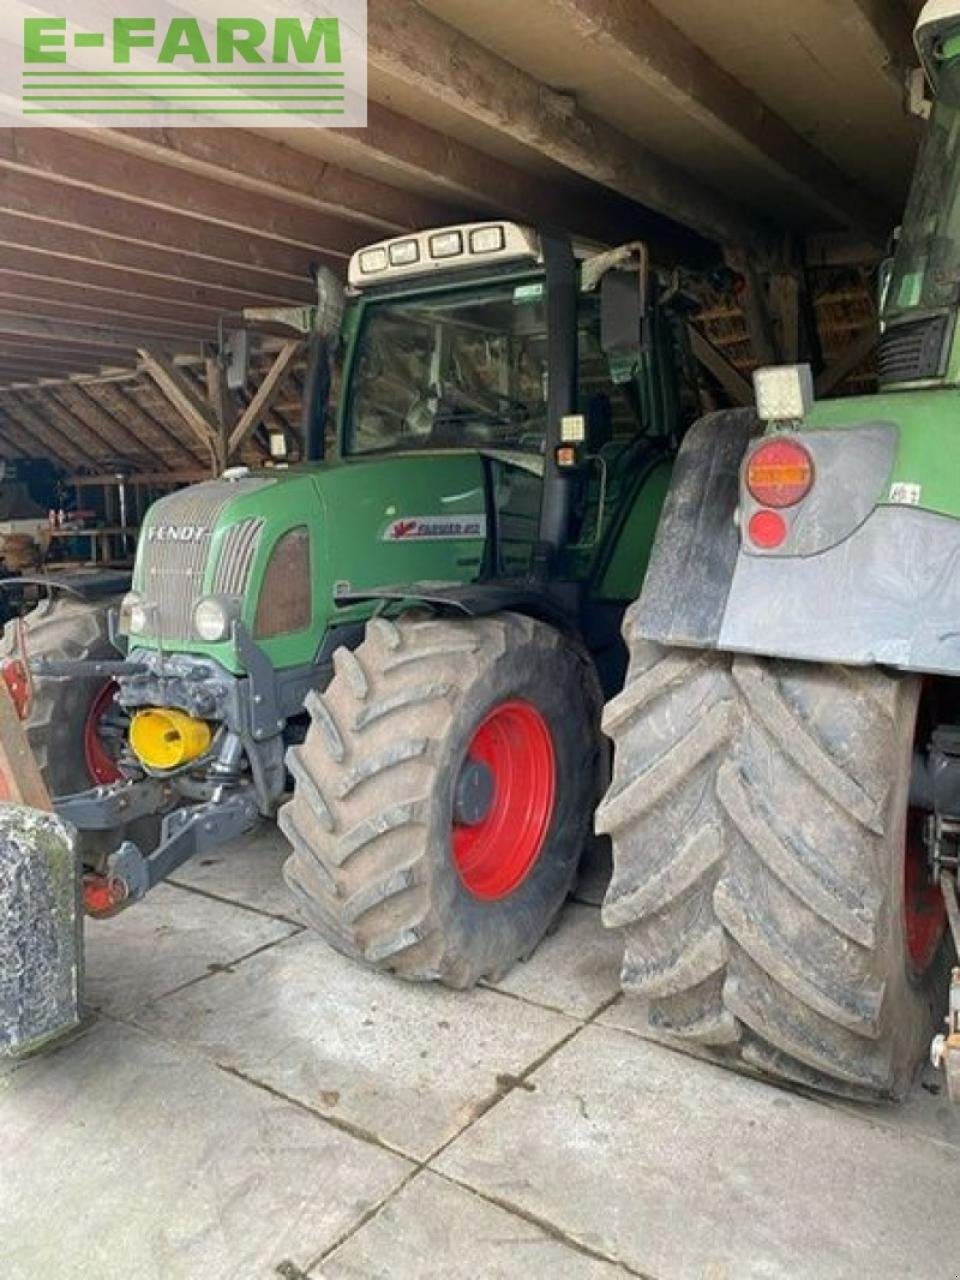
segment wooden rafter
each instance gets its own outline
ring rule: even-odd
[[[293,363],[302,351],[302,340],[286,342],[276,357],[271,367],[265,375],[253,397],[241,416],[229,439],[228,456],[233,456],[262,419],[265,412],[271,408]]]
[[[561,95],[409,0],[369,0],[368,58],[372,67],[409,85],[495,131],[531,148],[568,169],[675,220],[714,240],[768,247],[771,232],[763,222],[717,190],[713,190],[598,117],[582,109],[566,95]]]
[[[203,399],[181,369],[177,368],[168,355],[158,348],[141,348],[139,354],[144,369],[216,461],[220,447],[220,428],[215,414],[208,403]]]
[[[688,324],[687,328],[691,349],[694,356],[716,379],[735,405],[744,407],[754,404],[753,388],[751,384],[693,325]]]

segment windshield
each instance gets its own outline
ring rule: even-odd
[[[408,448],[493,447],[542,452],[546,424],[547,356],[545,292],[542,282],[514,281],[378,303],[368,308],[352,369],[346,433],[347,452],[355,454]]]
[[[960,57],[953,57],[941,70],[937,97],[922,147],[908,202],[884,311],[896,313],[909,308],[934,308],[948,306],[957,300],[960,281]]]

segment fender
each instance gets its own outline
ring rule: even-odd
[[[632,626],[639,636],[665,644],[702,648],[717,648],[727,599],[741,545],[735,517],[739,499],[739,477],[742,458],[751,440],[761,433],[762,425],[751,408],[717,411],[699,420],[687,433],[676,462],[661,515],[641,596],[633,613]]]
[[[891,498],[890,485],[900,428],[895,421],[870,420],[789,433],[810,449],[816,478],[810,496],[784,514],[789,529],[786,541],[774,550],[746,544],[740,532],[757,505],[739,482],[744,459],[761,426],[751,411],[729,411],[703,418],[688,434],[675,469],[643,591],[629,619],[633,636],[663,644],[853,666],[881,665],[917,673],[960,675],[960,519]]]

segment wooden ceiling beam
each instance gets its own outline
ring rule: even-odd
[[[117,414],[90,391],[78,385],[61,388],[51,394],[54,401],[66,407],[73,417],[77,417],[92,427],[96,427],[111,439],[123,442],[122,451],[132,450],[154,465],[161,467],[168,464],[176,451],[170,437],[148,438],[136,431],[129,422]]]
[[[4,280],[43,282],[44,286],[82,289],[95,297],[123,298],[147,301],[161,315],[159,308],[173,306],[219,315],[237,311],[259,300],[246,289],[232,289],[145,274],[100,262],[96,264],[75,258],[0,245],[0,273]]]
[[[22,248],[85,263],[94,267],[102,265],[131,272],[147,280],[162,279],[193,285],[223,287],[244,291],[253,303],[260,297],[267,302],[312,302],[315,298],[315,289],[309,274],[293,276],[271,270],[260,270],[251,263],[225,263],[103,234],[101,227],[77,227],[36,220],[27,215],[5,212],[0,207],[0,245],[15,252]]]
[[[239,199],[236,186],[195,169],[191,173],[149,157],[142,150],[133,164],[128,153],[103,144],[88,130],[74,131],[0,128],[0,192],[4,174],[22,174],[65,190],[64,200],[71,205],[92,193],[142,208],[148,220],[161,213],[214,225],[220,234],[228,232],[274,240],[345,258],[371,235],[339,214],[277,199],[276,194],[249,187]]]
[[[58,427],[64,434],[77,441],[90,457],[136,457],[139,451],[131,446],[125,434],[114,430],[113,425],[100,419],[92,420],[87,412],[81,416],[75,411],[73,405],[61,399],[62,389],[42,388],[32,392],[20,392],[20,402]]]
[[[844,0],[833,6],[837,18],[848,33],[852,45],[862,51],[866,51],[877,66],[887,74],[891,88],[902,102],[905,72],[919,63],[913,42],[913,19],[903,0]]]
[[[101,456],[98,448],[92,454],[76,441],[42,416],[23,400],[22,393],[5,391],[2,398],[2,405],[7,414],[21,431],[29,434],[37,444],[62,463],[72,468],[86,463],[90,456]],[[43,452],[35,450],[31,456],[43,456]]]
[[[570,170],[682,224],[711,239],[741,244],[766,251],[774,247],[771,227],[720,192],[700,182],[605,121],[579,107],[569,95],[562,95],[421,8],[412,0],[368,0],[368,59],[372,68],[522,144]]]
[[[179,300],[155,298],[150,299],[119,289],[40,276],[30,272],[10,271],[0,262],[0,295],[80,306],[109,315],[129,314],[215,326],[229,309],[196,302],[186,296]],[[239,311],[245,302],[232,309]]]
[[[847,175],[771,109],[760,98],[711,59],[648,0],[632,0],[628,6],[620,0],[548,0],[578,38],[604,51],[612,70],[655,90],[674,108],[695,120],[708,131],[840,224],[880,241],[886,239],[897,212],[859,187]]]
[[[53,322],[72,322],[96,324],[122,322],[128,325],[131,333],[165,338],[172,342],[194,342],[215,341],[217,337],[217,319],[212,319],[205,323],[154,315],[148,304],[133,304],[134,309],[129,311],[107,305],[47,297],[38,294],[8,292],[0,279],[0,310],[36,317],[47,317]]]
[[[277,397],[294,362],[302,354],[303,346],[301,339],[285,343],[239,419],[229,438],[227,453],[228,460],[235,453],[263,419],[266,412],[273,407]]]
[[[176,410],[216,461],[221,444],[220,427],[213,411],[200,394],[184,370],[177,368],[166,352],[156,347],[143,347],[139,352],[143,369],[155,383],[165,398]]]
[[[460,220],[471,210],[397,188],[255,133],[237,129],[144,129],[98,130],[97,142],[181,168],[189,173],[205,175],[247,191],[256,192],[327,215],[334,214],[369,228],[365,240]]]
[[[157,326],[148,327],[131,325],[127,330],[119,330],[114,328],[39,317],[34,314],[22,314],[8,306],[0,309],[0,347],[4,340],[2,335],[11,334],[34,339],[54,345],[77,343],[84,347],[99,346],[116,350],[128,350],[131,343],[143,342],[148,336],[170,340],[170,336]],[[199,345],[199,339],[192,337],[183,339],[184,344]]]
[[[348,253],[328,250],[319,243],[313,247],[268,238],[253,230],[217,225],[194,217],[149,206],[15,170],[0,168],[0,210],[67,228],[91,231],[139,246],[171,250],[181,255],[232,265],[245,264],[283,276],[309,279],[312,265],[321,262],[342,273]]]
[[[154,451],[160,451],[163,445],[176,455],[178,465],[186,467],[207,466],[209,461],[208,452],[195,442],[191,432],[184,438],[167,423],[161,422],[146,411],[135,397],[136,383],[126,387],[110,384],[101,384],[83,388],[86,392],[109,409],[115,416],[127,421],[136,432],[149,442]]]

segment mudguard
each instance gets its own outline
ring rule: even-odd
[[[663,508],[639,604],[633,615],[633,625],[641,636],[667,644],[704,648],[717,648],[728,595],[741,546],[735,519],[739,498],[740,463],[750,440],[761,433],[762,425],[751,408],[717,411],[699,420],[686,435],[673,470],[671,483]]]
[[[735,410],[709,415],[694,426],[682,447],[659,527],[644,588],[630,621],[634,635],[664,644],[859,666],[878,664],[921,673],[960,675],[960,521],[897,499],[890,482],[899,431],[894,422],[876,422],[796,433],[813,455],[816,480],[811,496],[785,514],[790,533],[782,546],[769,552],[744,544],[740,531],[757,505],[739,487],[744,455],[762,428],[751,410]]]

